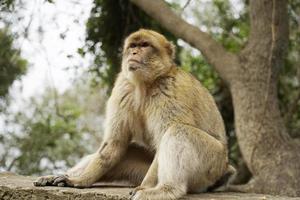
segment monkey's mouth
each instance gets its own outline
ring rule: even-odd
[[[129,71],[136,71],[140,66],[139,65],[141,64],[140,61],[139,61],[135,59],[129,59],[128,62],[129,64],[130,62],[129,67]]]
[[[136,63],[140,64],[141,62],[139,60],[135,59],[129,59],[128,62]]]
[[[129,66],[129,71],[135,71],[140,67],[135,66]]]

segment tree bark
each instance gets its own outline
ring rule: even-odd
[[[279,68],[283,66],[283,61],[288,42],[288,25],[287,4],[287,0],[254,0],[250,1],[250,17],[251,29],[247,45],[239,54],[233,54],[228,52],[208,35],[196,27],[186,22],[174,13],[163,0],[130,0],[135,4],[161,23],[164,27],[196,48],[200,50],[209,63],[213,66],[228,85],[232,94],[235,119],[235,127],[239,145],[244,159],[253,176],[250,182],[243,186],[236,186],[231,188],[238,190],[244,191],[295,196],[300,196],[300,147],[290,138],[285,126],[278,106],[277,85]]]
[[[243,157],[254,177],[248,185],[252,191],[276,194],[287,194],[293,196],[300,196],[300,160],[299,147],[290,139],[285,126],[278,106],[277,85],[279,68],[283,65],[284,54],[288,43],[288,30],[287,1],[281,0],[254,0],[250,2],[250,17],[251,29],[248,44],[239,55],[240,59],[239,77],[231,84],[231,91],[234,107],[236,133]]]

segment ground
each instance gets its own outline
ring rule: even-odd
[[[70,200],[94,200],[98,199],[109,200],[122,200],[128,199],[129,195],[129,191],[133,188],[115,187],[96,187],[88,189],[63,188],[61,187],[34,187],[32,183],[35,177],[21,176],[9,172],[0,173],[0,199],[3,200],[63,200],[67,199]],[[300,198],[294,198],[286,197],[274,196],[259,194],[228,193],[205,193],[199,194],[188,195],[181,199],[202,200],[296,200],[300,200]]]

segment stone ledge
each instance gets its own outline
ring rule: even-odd
[[[0,199],[3,200],[71,200],[94,200],[98,199],[109,200],[122,200],[128,199],[131,188],[117,187],[97,187],[86,189],[65,188],[61,187],[34,187],[32,183],[35,177],[30,177],[17,175],[9,172],[0,173]],[[300,198],[294,198],[256,194],[230,193],[205,193],[201,194],[197,194],[189,195],[182,199],[201,200],[296,200],[300,200]]]

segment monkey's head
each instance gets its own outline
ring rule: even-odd
[[[126,38],[123,50],[122,65],[122,71],[126,74],[127,78],[135,82],[135,81],[149,83],[153,82],[157,78],[167,73],[174,65],[174,61],[175,50],[174,45],[170,42],[162,35],[152,30],[141,29],[138,31],[133,33]]]

